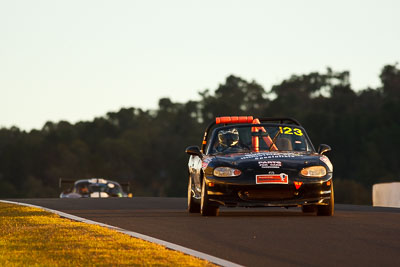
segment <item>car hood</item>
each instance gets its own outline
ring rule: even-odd
[[[316,153],[304,152],[253,152],[251,153],[239,153],[229,154],[211,155],[205,159],[208,163],[209,167],[226,166],[233,167],[241,169],[246,168],[278,169],[295,169],[297,170],[306,166],[321,165],[326,165],[321,158],[327,158]]]

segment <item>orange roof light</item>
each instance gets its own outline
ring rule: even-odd
[[[216,117],[216,124],[222,124],[239,123],[252,123],[253,121],[253,116],[227,116],[223,117]]]

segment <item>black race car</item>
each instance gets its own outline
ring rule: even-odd
[[[326,216],[332,216],[334,212],[333,167],[329,159],[322,154],[332,149],[327,145],[321,144],[316,152],[305,130],[298,121],[290,118],[263,118],[257,119],[250,116],[231,116],[227,117],[217,117],[206,129],[201,147],[195,146],[190,146],[185,150],[190,156],[188,165],[189,171],[188,194],[188,211],[192,213],[199,212],[205,216],[217,216],[221,205],[229,207],[239,206],[244,207],[302,207],[302,212],[315,212],[319,215]]]
[[[132,197],[132,193],[129,193],[130,189],[129,182],[123,183],[119,183],[115,181],[103,179],[104,178],[95,178],[75,180],[64,179],[60,178],[59,181],[59,185],[60,189],[63,189],[64,185],[68,186],[60,193],[60,198],[98,198],[121,197]],[[125,193],[123,187],[127,188]]]

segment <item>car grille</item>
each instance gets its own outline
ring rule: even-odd
[[[248,190],[244,191],[240,191],[238,194],[241,199],[246,200],[281,200],[290,199],[294,198],[294,192],[291,190]]]

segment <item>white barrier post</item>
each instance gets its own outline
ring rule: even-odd
[[[388,207],[393,207],[400,208],[400,182],[395,182],[391,183],[386,183],[374,184],[372,188],[372,200],[373,206]]]

